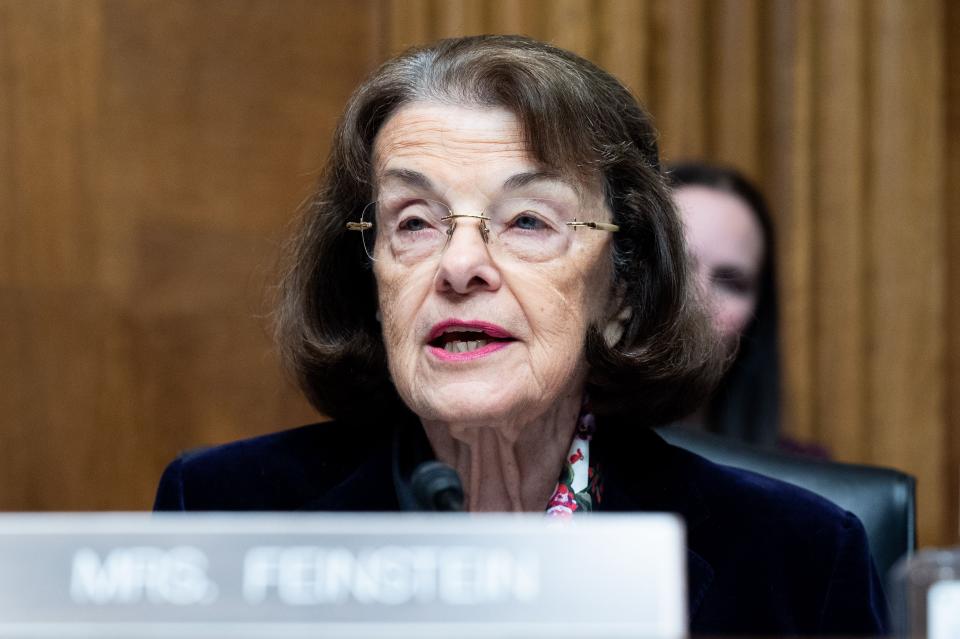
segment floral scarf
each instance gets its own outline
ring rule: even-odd
[[[579,416],[575,433],[556,488],[548,504],[546,513],[549,517],[566,519],[572,517],[575,512],[590,512],[602,500],[602,485],[599,467],[590,463],[589,446],[596,427],[594,416],[585,400]]]

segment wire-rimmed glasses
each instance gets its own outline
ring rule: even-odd
[[[620,228],[615,224],[593,221],[577,221],[569,205],[559,201],[537,198],[506,198],[494,201],[482,211],[454,213],[445,203],[430,199],[402,196],[389,196],[370,203],[364,208],[359,222],[347,222],[347,229],[362,233],[364,249],[372,261],[388,257],[404,264],[413,264],[432,258],[442,252],[462,220],[474,220],[484,242],[494,252],[502,252],[521,261],[541,262],[553,259],[566,253],[574,239],[575,232],[582,228],[616,233]]]

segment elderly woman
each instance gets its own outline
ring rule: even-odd
[[[155,507],[166,510],[396,510],[409,506],[408,473],[422,461],[435,458],[453,467],[462,479],[470,511],[530,511],[577,517],[586,511],[671,511],[687,521],[691,630],[706,633],[878,633],[885,608],[861,525],[853,516],[806,492],[760,476],[719,466],[667,444],[648,428],[687,413],[710,391],[723,354],[691,294],[680,225],[660,172],[655,132],[647,115],[623,85],[594,65],[568,52],[526,38],[486,36],[443,41],[387,62],[353,94],[336,134],[328,165],[294,242],[277,312],[277,335],[284,357],[314,406],[337,420],[183,455],[166,469]]]

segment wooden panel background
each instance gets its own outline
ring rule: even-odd
[[[946,0],[327,0],[213,0],[0,0],[0,431],[0,509],[147,509],[161,467],[180,449],[247,436],[316,418],[280,376],[266,335],[263,293],[288,220],[314,179],[338,113],[351,89],[388,54],[437,37],[482,32],[521,32],[573,49],[614,72],[644,100],[658,120],[666,159],[701,157],[736,164],[761,184],[772,202],[779,231],[788,431],[824,443],[841,459],[895,466],[919,477],[920,533],[924,546],[957,542],[960,429],[960,343],[960,8]]]

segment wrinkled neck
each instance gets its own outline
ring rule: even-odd
[[[515,420],[456,422],[422,421],[425,431],[438,459],[454,468],[463,480],[468,511],[543,512],[554,490],[575,430],[582,399],[581,393],[559,398],[548,410],[532,419]]]

